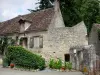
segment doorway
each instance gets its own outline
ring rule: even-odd
[[[24,47],[25,48],[27,48],[27,44],[28,40],[27,37],[24,37],[20,39],[20,45]]]

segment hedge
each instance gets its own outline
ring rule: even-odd
[[[25,49],[20,46],[10,46],[7,48],[8,50],[6,54],[6,57],[9,59],[10,63],[13,63],[17,66],[24,67],[22,68],[27,68],[32,69],[30,68],[36,69],[40,69],[41,70],[45,68],[45,59],[40,56],[41,55],[34,54]]]

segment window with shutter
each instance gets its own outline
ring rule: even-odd
[[[40,48],[43,48],[43,37],[40,37]]]
[[[43,48],[43,37],[41,36],[34,36],[30,38],[30,48]]]
[[[33,48],[34,46],[34,38],[32,36],[30,39],[30,48]]]

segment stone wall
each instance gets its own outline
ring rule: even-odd
[[[96,59],[97,56],[96,55],[95,46],[93,45],[86,45],[88,46],[83,46],[77,47],[79,46],[73,47],[70,49],[71,58],[75,58],[76,59],[71,59],[72,64],[75,65],[72,67],[78,70],[80,70],[85,73],[89,75],[96,75],[94,73],[96,72],[94,72],[96,69],[96,63],[97,57]],[[74,51],[76,48],[76,55],[75,57]],[[81,58],[80,59],[80,57],[81,57]],[[81,60],[81,61],[80,62],[80,60]],[[76,61],[76,62],[75,63],[75,61]]]
[[[91,31],[89,38],[89,45],[93,44],[95,46],[96,50],[96,54],[100,56],[100,41],[98,37],[98,26],[97,28],[95,24],[94,24]]]
[[[88,42],[86,38],[87,33],[86,28],[83,22],[80,22],[80,23],[72,27],[68,27],[54,28],[56,29],[53,28],[48,30],[48,40],[49,44],[46,44],[49,49],[52,49],[50,51],[54,52],[57,58],[58,57],[59,57],[63,59],[64,61],[64,54],[69,54],[69,51],[70,47],[75,46],[84,45],[88,45]],[[52,54],[51,54],[52,56],[54,55]]]
[[[98,35],[98,30],[100,30],[99,28],[99,24],[94,24],[91,31],[89,38],[89,45],[93,44],[95,48],[96,56],[96,66],[95,71],[97,71],[97,73],[99,72],[100,73],[100,41]],[[100,74],[98,74],[96,74],[98,75]]]

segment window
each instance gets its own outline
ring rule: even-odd
[[[20,45],[24,47],[25,48],[27,48],[27,44],[28,40],[27,37],[22,37],[20,40]]]
[[[35,48],[39,48],[39,37],[34,37],[34,46]]]
[[[20,32],[23,32],[29,28],[32,22],[24,19],[22,18],[18,21],[21,27],[20,28]]]
[[[68,62],[70,61],[70,54],[65,54],[65,61]]]
[[[43,37],[41,36],[33,36],[35,37],[31,37],[30,40],[30,48],[43,48]]]

